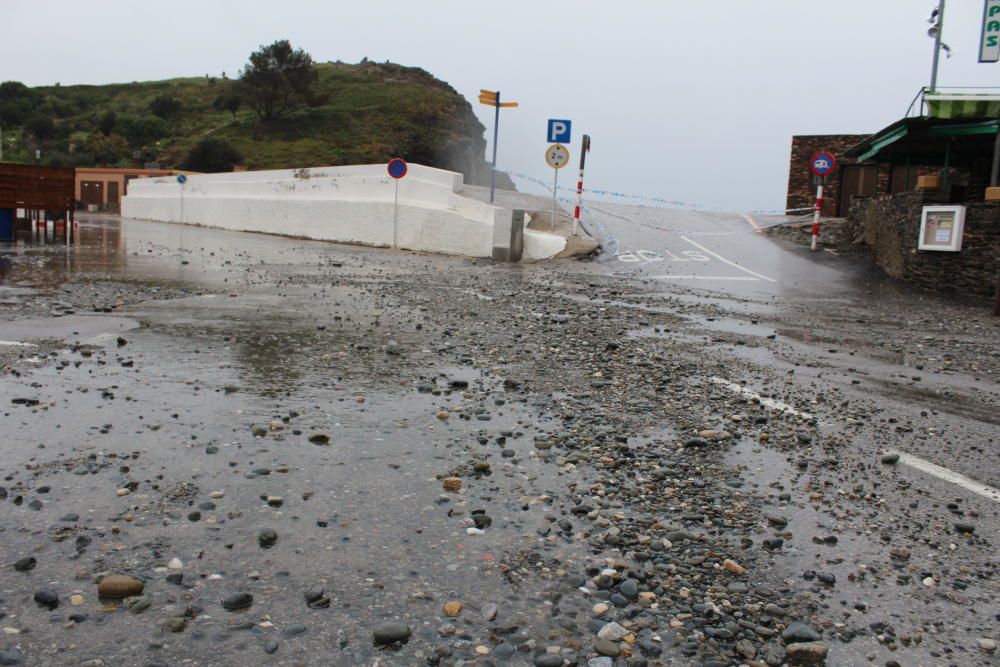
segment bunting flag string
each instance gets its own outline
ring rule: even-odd
[[[588,195],[642,202],[649,202],[675,208],[694,210],[730,213],[745,213],[761,215],[785,215],[793,213],[812,211],[814,207],[808,207],[788,209],[761,209],[748,211],[682,201],[631,193],[626,193],[594,188],[584,188],[583,192]],[[509,176],[536,184],[551,192],[552,185],[542,180],[520,172],[507,172]],[[559,191],[576,194],[576,188],[560,186]],[[576,203],[573,198],[559,196],[558,201],[565,203]]]

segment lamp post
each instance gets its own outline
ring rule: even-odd
[[[934,38],[934,50],[932,62],[932,71],[929,91],[931,94],[936,93],[939,61],[939,57],[942,50],[950,55],[950,47],[946,44],[942,42],[942,37],[944,21],[945,4],[945,0],[939,0],[937,8],[933,10],[928,20],[932,25],[928,30],[928,35]]]

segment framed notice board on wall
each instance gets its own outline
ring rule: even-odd
[[[923,206],[922,213],[918,249],[923,250],[957,252],[961,250],[966,207],[958,205],[953,206]]]

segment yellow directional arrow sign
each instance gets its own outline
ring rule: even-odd
[[[517,107],[519,103],[513,102],[501,102],[500,91],[492,91],[481,88],[478,102],[495,108],[492,171],[490,197],[490,203],[494,203],[497,149],[498,130],[499,120],[499,112],[501,108],[510,108]]]

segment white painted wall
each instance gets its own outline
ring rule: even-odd
[[[394,181],[387,175],[385,165],[372,165],[191,175],[183,186],[173,176],[132,180],[127,195],[122,201],[122,215],[131,218],[208,226],[241,231],[260,232],[374,246],[393,246]],[[412,250],[489,258],[493,248],[493,228],[495,220],[509,219],[510,211],[457,194],[462,185],[462,174],[411,164],[407,176],[399,181],[398,247]],[[551,257],[565,248],[565,238],[544,234],[553,238],[532,241],[532,258]]]

